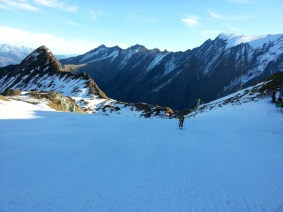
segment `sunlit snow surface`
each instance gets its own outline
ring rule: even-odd
[[[36,114],[38,114],[37,111],[54,111],[44,103],[35,105],[28,103],[20,101],[16,101],[12,100],[8,102],[0,100],[0,119],[30,119],[39,118],[41,117]],[[1,123],[0,127],[1,127],[3,123]],[[2,133],[1,129],[0,132]]]
[[[240,105],[220,107],[185,120],[185,130],[178,130],[176,119],[148,119],[124,116],[104,116],[92,114],[81,114],[47,111],[37,105],[16,105],[25,103],[0,101],[0,118],[7,118],[0,120],[0,211],[26,211],[30,212],[37,211],[103,211],[158,211],[162,212],[191,211],[220,212],[229,211],[249,212],[282,211],[283,197],[283,113],[271,103],[269,99],[264,99],[257,102],[251,102]],[[28,113],[26,119],[22,119],[24,113]]]
[[[273,42],[283,37],[283,34],[272,35],[256,36],[251,36],[253,35],[247,36],[240,36],[231,34],[227,34],[223,33],[217,37],[223,40],[226,40],[227,46],[226,44],[226,48],[229,48],[238,45],[242,43],[249,43],[254,49],[261,48],[262,48],[263,45],[267,43]]]

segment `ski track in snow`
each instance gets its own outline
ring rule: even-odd
[[[123,211],[167,211],[171,212],[182,211],[218,211],[260,212],[265,211],[275,212],[283,202],[283,134],[282,130],[283,118],[281,112],[265,99],[260,102],[253,102],[238,106],[228,106],[216,109],[185,120],[185,130],[181,131],[177,129],[177,121],[173,119],[147,119],[131,117],[115,116],[85,115],[36,110],[33,119],[0,119],[0,211],[42,211]],[[0,118],[5,108],[0,103]],[[26,110],[22,104],[20,109]]]

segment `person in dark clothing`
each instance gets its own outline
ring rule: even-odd
[[[272,99],[272,103],[275,103],[276,101],[276,91],[273,91]]]
[[[184,119],[185,119],[183,114],[179,115],[179,127],[180,129],[184,129]]]

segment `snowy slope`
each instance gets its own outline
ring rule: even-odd
[[[261,48],[266,44],[272,43],[280,39],[282,39],[283,35],[283,34],[269,35],[265,35],[259,36],[253,35],[247,36],[242,35],[226,34],[223,33],[218,36],[218,38],[226,41],[226,48],[230,48],[238,45],[243,43],[247,43],[255,49],[260,48]]]
[[[28,84],[23,83],[25,79],[26,78],[21,78],[18,83],[13,85],[10,89],[18,89],[27,91],[30,90],[47,90],[51,91],[60,92],[66,96],[74,95],[79,96],[85,97],[89,96],[89,88],[86,88],[86,84],[90,81],[88,80],[83,79],[83,77],[70,77],[69,75],[65,74],[52,74],[54,75],[47,73],[46,74],[42,76],[38,75],[31,79]],[[2,86],[0,88],[0,92],[4,91],[5,89],[17,80],[17,78],[12,78],[11,81],[6,81],[7,79],[5,77],[2,79],[0,79],[0,83],[2,83]],[[8,82],[9,83],[4,83],[5,81]]]
[[[0,109],[1,107],[0,119],[28,119],[41,118],[35,114],[38,111],[54,111],[54,110],[47,106],[47,104],[43,102],[38,104],[31,104],[23,101],[19,101],[11,100],[9,102],[3,101],[0,100]]]
[[[176,129],[177,121],[173,119],[148,119],[120,116],[83,115],[71,113],[61,113],[43,110],[37,105],[29,106],[17,105],[21,103],[0,101],[0,119],[0,134],[0,211],[85,211],[124,211],[159,211],[163,212],[200,211],[238,211],[243,212],[282,211],[283,189],[283,151],[282,132],[283,116],[279,109],[274,107],[267,98],[239,105],[227,105],[196,116],[185,121],[186,130],[182,131]],[[15,113],[10,117],[5,115],[9,108],[12,103],[21,113],[29,113],[29,119],[15,120]],[[18,118],[24,118],[20,114]]]

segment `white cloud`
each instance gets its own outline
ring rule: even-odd
[[[29,1],[25,0],[0,0],[0,9],[19,9],[29,11],[39,11],[39,8],[30,3]],[[77,6],[72,5],[68,5],[63,2],[64,1],[56,0],[34,0],[32,1],[42,6],[63,10],[69,12],[73,12],[73,13],[77,12],[78,8]]]
[[[69,38],[67,39],[53,34],[45,33],[31,32],[15,28],[8,27],[4,26],[0,26],[0,39],[2,43],[10,44],[15,45],[22,45],[33,48],[36,48],[42,45],[47,46],[53,53],[60,54],[82,54],[100,45],[99,43],[91,41],[87,41],[82,39],[76,38]]]
[[[43,6],[51,8],[59,9],[64,10],[68,12],[76,12],[78,9],[78,7],[73,5],[66,5],[64,2],[56,0],[35,0],[33,1]]]
[[[25,0],[17,0],[13,1],[9,0],[0,0],[0,3],[2,3],[2,5],[0,5],[0,8],[5,9],[19,9],[29,11],[38,11],[39,9],[26,2]]]
[[[3,5],[0,4],[0,9],[12,9],[10,7]]]
[[[207,10],[207,12],[210,16],[212,18],[216,19],[220,19],[224,17],[224,16],[217,13],[211,10]]]
[[[55,2],[57,1],[52,0],[33,0],[36,2],[44,6],[49,7],[55,7],[59,4]]]
[[[183,22],[190,27],[193,27],[199,24],[199,22],[200,18],[197,16],[192,16],[185,18],[181,19],[182,23]]]

